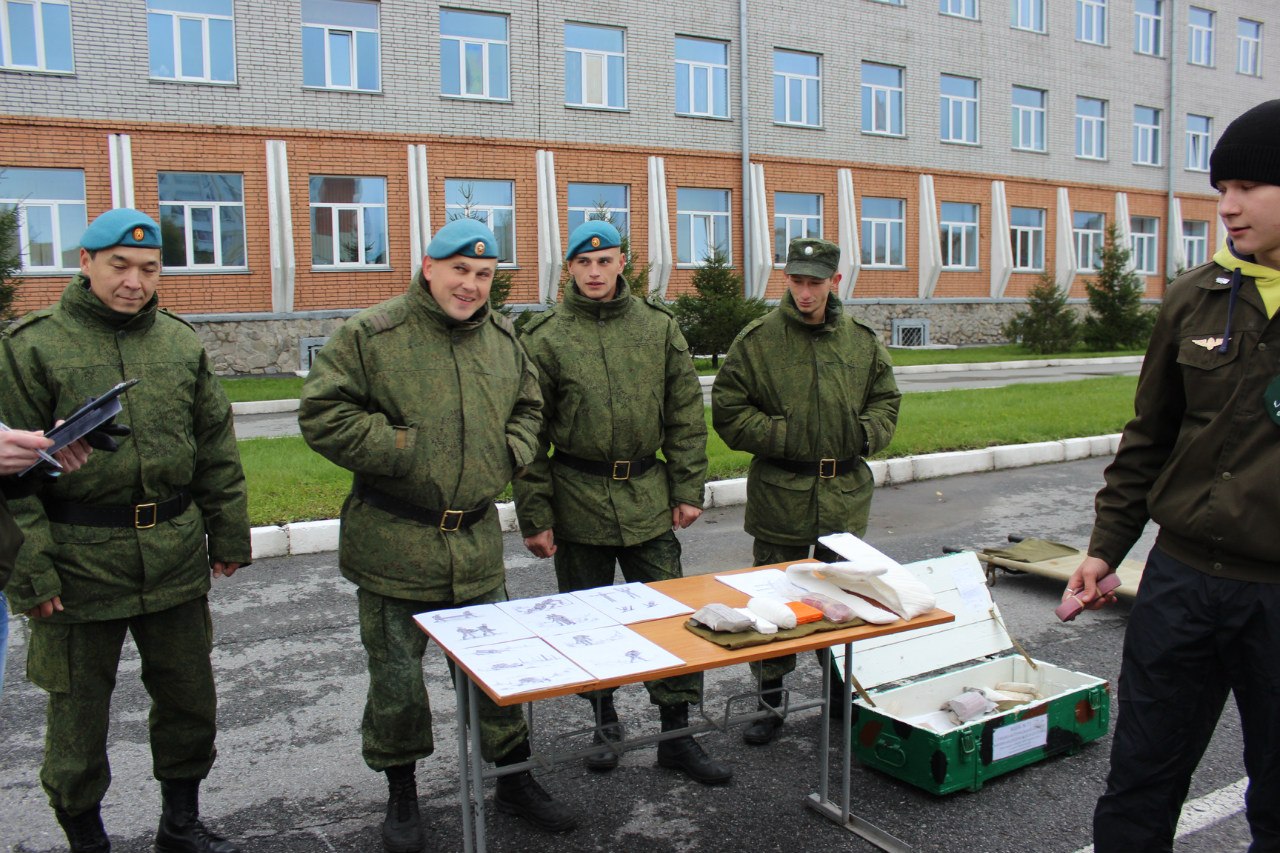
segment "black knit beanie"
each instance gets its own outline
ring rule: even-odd
[[[1262,103],[1245,112],[1229,124],[1217,142],[1210,159],[1210,184],[1216,188],[1220,180],[1243,180],[1276,185],[1280,185],[1280,98]]]

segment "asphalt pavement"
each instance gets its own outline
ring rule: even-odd
[[[378,851],[386,783],[361,762],[358,729],[366,682],[353,587],[338,574],[335,553],[262,560],[214,586],[212,601],[216,634],[213,658],[220,690],[219,759],[201,792],[205,821],[249,851],[289,853]],[[709,789],[656,766],[652,748],[628,752],[613,773],[596,776],[575,763],[540,772],[544,786],[579,812],[582,826],[569,835],[548,836],[488,809],[489,850],[533,853],[759,851],[871,850],[869,844],[803,808],[802,800],[817,784],[817,710],[791,716],[774,745],[746,747],[737,731],[703,735],[704,747],[736,768],[731,785]],[[1110,736],[1071,756],[1056,757],[990,781],[981,790],[936,797],[862,766],[854,766],[853,810],[920,850],[941,853],[1067,853],[1088,847],[1092,806],[1104,784]],[[902,562],[937,556],[948,546],[988,546],[1017,531],[1084,545],[1105,458],[902,484],[877,489],[868,540]],[[66,849],[37,778],[42,749],[44,695],[21,677],[26,655],[25,627],[14,625],[6,691],[0,703],[0,850],[30,853]],[[1115,682],[1129,605],[1124,603],[1062,625],[1053,616],[1061,585],[1032,575],[1002,575],[991,589],[1010,631],[1038,659]],[[122,659],[109,744],[114,778],[102,811],[117,853],[148,851],[160,808],[146,737],[147,698],[138,678],[139,660],[129,644]],[[1225,853],[1248,848],[1248,831],[1238,807],[1242,764],[1238,717],[1230,705],[1194,780],[1178,851]],[[419,763],[419,780],[430,851],[461,850],[453,702],[443,655],[432,645],[424,663],[435,711],[436,755]],[[688,574],[748,566],[751,542],[741,529],[742,507],[712,509],[682,536]],[[555,590],[550,562],[529,557],[514,533],[505,537],[509,595],[522,598]],[[554,732],[584,727],[587,705],[573,696],[538,704],[536,746],[546,748]],[[707,673],[706,703],[714,713],[729,696],[751,688],[745,666]],[[641,686],[619,691],[621,714],[633,728],[656,731],[656,715]],[[813,655],[804,655],[788,687],[805,694],[820,678]],[[1153,538],[1149,532],[1132,556],[1144,558]]]

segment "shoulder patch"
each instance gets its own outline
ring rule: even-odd
[[[52,315],[54,309],[51,307],[30,312],[7,326],[6,328],[0,329],[0,333],[4,336],[12,336],[16,334],[21,330],[29,327],[35,323]]]
[[[846,314],[846,315],[852,323],[865,329],[869,332],[878,340],[880,339],[880,334],[878,330],[868,322],[866,320],[851,314]]]
[[[775,312],[770,311],[750,322],[736,335],[735,340],[739,340],[744,338],[762,326],[765,321]]]
[[[513,339],[517,338],[517,333],[511,320],[508,316],[497,310],[491,308],[489,315],[492,323],[507,335]]]
[[[644,300],[645,304],[672,317],[676,316],[670,306],[656,294],[650,293]]]
[[[160,308],[156,310],[161,314],[162,314],[173,319],[194,330],[194,327],[191,322],[187,320],[175,313],[166,309]]]
[[[405,321],[407,315],[402,296],[368,308],[365,312],[351,319],[359,319],[362,327],[368,330],[371,334],[376,335],[390,330],[399,326]]]
[[[519,335],[524,336],[529,335],[556,315],[556,306],[552,305],[535,314],[527,321],[522,324],[519,330]]]

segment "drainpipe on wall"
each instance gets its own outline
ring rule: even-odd
[[[750,206],[748,202],[751,178],[749,122],[749,92],[747,67],[748,61],[748,0],[739,0],[739,59],[742,187],[740,198],[742,213],[742,261],[739,267],[742,272],[744,295],[750,296],[750,273],[752,269],[751,245]]]
[[[1169,124],[1167,170],[1166,261],[1166,278],[1174,271],[1173,265],[1178,254],[1174,249],[1175,241],[1181,241],[1181,234],[1173,233],[1175,201],[1175,180],[1176,170],[1174,129],[1176,97],[1177,65],[1175,54],[1177,39],[1175,33],[1176,3],[1172,3],[1168,5],[1170,10],[1169,33],[1170,44],[1169,51],[1168,99]]]

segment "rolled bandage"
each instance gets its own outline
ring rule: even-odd
[[[764,635],[771,635],[778,633],[778,626],[774,623],[768,620],[761,618],[746,608],[732,608],[738,613],[752,621],[753,629],[757,632]]]
[[[771,622],[779,628],[784,630],[795,628],[797,624],[796,614],[783,602],[763,597],[752,597],[747,604],[748,611],[760,618]]]

